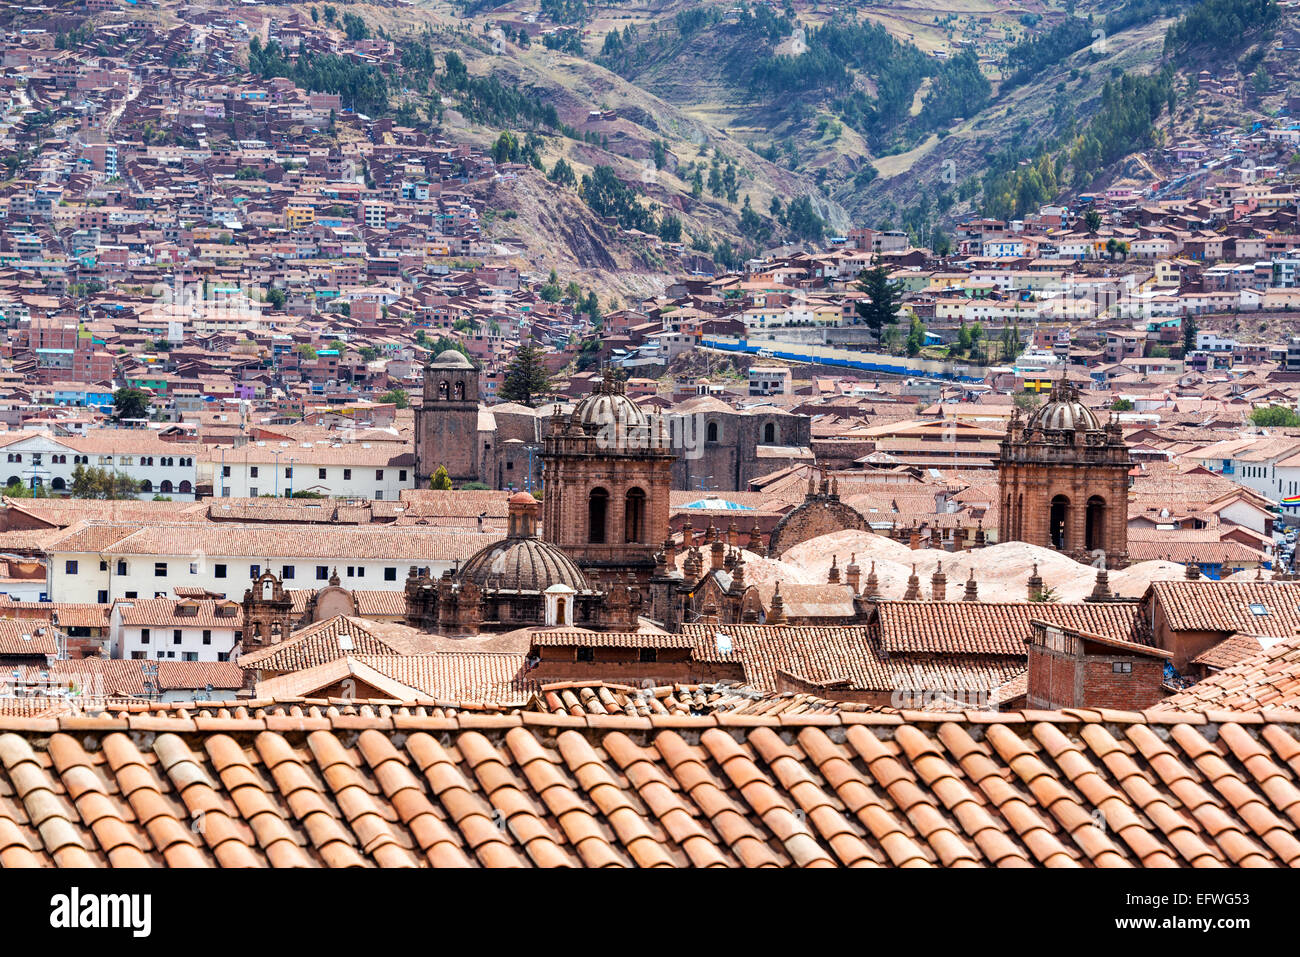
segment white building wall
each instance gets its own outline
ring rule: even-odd
[[[95,603],[135,598],[172,597],[177,586],[203,588],[240,602],[253,579],[264,570],[268,557],[206,555],[110,556],[103,562],[98,555],[85,553],[50,553],[48,593],[51,601]],[[408,559],[396,556],[382,560],[269,556],[271,571],[282,579],[286,589],[320,589],[327,586],[330,575],[337,569],[342,586],[352,589],[402,591],[411,564],[427,570],[435,578],[454,566],[453,560]],[[75,570],[70,570],[67,562],[76,562]]]
[[[122,626],[120,642],[114,656],[130,659],[136,657],[154,660],[164,660],[213,662],[229,659],[235,642],[235,629],[208,629],[208,639],[204,641],[204,629],[148,626]],[[179,630],[179,641],[175,634]]]
[[[331,497],[386,500],[398,500],[401,489],[414,488],[414,467],[317,465],[302,461],[288,462],[288,456],[283,456],[279,464],[251,464],[227,460],[223,466],[219,457],[213,464],[213,494],[218,497],[255,497],[269,495],[285,496],[290,491],[317,491]]]
[[[56,494],[70,488],[74,471],[79,465],[121,472],[134,480],[150,482],[150,490],[141,492],[137,497],[141,499],[151,499],[158,494],[166,495],[177,501],[193,501],[197,479],[195,449],[182,445],[157,453],[108,455],[84,454],[44,436],[34,437],[9,444],[0,453],[0,485],[8,485],[11,478],[17,478],[24,486],[31,487],[33,478],[39,479],[39,484]],[[179,492],[183,482],[188,482],[189,493]]]

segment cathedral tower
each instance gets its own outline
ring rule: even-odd
[[[1121,567],[1127,563],[1128,475],[1132,463],[1118,422],[1112,418],[1104,427],[1080,400],[1076,388],[1060,382],[1052,388],[1048,403],[1034,410],[1023,424],[1016,409],[1000,447],[998,474],[1001,541],[1022,541],[1060,551],[1079,561],[1092,564],[1101,558],[1107,567]]]
[[[654,573],[656,552],[669,524],[669,496],[673,453],[661,419],[649,417],[627,397],[624,383],[607,375],[589,395],[580,400],[569,417],[553,416],[551,433],[544,437],[544,539],[563,548],[584,569],[600,574],[629,573],[644,582]]]

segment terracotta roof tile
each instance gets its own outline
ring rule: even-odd
[[[1265,650],[1225,667],[1156,705],[1157,710],[1203,711],[1210,707],[1235,712],[1271,711],[1300,707],[1300,634],[1272,642]],[[1271,639],[1263,638],[1264,643],[1271,643]]]
[[[0,862],[8,866],[1024,866],[1300,866],[1297,712],[1247,728],[1233,721],[1190,722],[1168,712],[1159,730],[1146,722],[1158,714],[1033,712],[973,723],[955,714],[847,715],[889,721],[830,728],[789,715],[786,726],[673,728],[674,714],[622,718],[618,729],[509,722],[485,727],[483,712],[429,702],[258,701],[121,706],[120,715],[152,715],[157,728],[128,735],[114,712],[83,716],[76,732],[34,730],[21,719],[0,717]],[[398,730],[396,719],[442,722],[438,731]],[[251,734],[204,729],[204,721],[250,724]],[[256,730],[256,722],[288,721],[286,730]]]

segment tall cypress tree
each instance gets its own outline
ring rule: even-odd
[[[543,361],[544,352],[530,342],[522,344],[507,367],[502,385],[497,392],[498,398],[504,401],[514,402],[533,408],[536,403],[552,390],[551,375]]]
[[[856,305],[856,311],[877,338],[881,338],[884,328],[897,322],[903,293],[900,285],[890,280],[887,268],[881,264],[860,273],[857,288],[868,295],[869,299],[860,301]]]

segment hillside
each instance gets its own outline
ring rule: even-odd
[[[788,2],[782,10],[743,2],[724,5],[661,0],[589,5],[581,0],[468,0],[463,5],[416,0],[413,7],[347,4],[376,34],[427,59],[426,72],[403,76],[390,101],[406,124],[431,123],[444,137],[490,147],[504,130],[529,143],[535,172],[491,190],[505,217],[493,222],[490,236],[523,241],[522,262],[532,267],[567,266],[598,288],[644,295],[683,267],[672,246],[657,250],[628,238],[614,224],[680,241],[687,262],[731,267],[760,250],[842,234],[854,224],[906,228],[918,244],[937,245],[957,219],[975,212],[1014,216],[1064,196],[1128,177],[1141,185],[1159,177],[1148,158],[1133,154],[1186,135],[1200,125],[1276,107],[1287,91],[1283,84],[1270,91],[1273,101],[1191,105],[1197,68],[1221,69],[1235,57],[1286,75],[1284,47],[1294,43],[1293,16],[1284,11],[1279,28],[1166,52],[1165,35],[1181,16],[1228,0],[1131,0],[1117,4],[1042,2],[866,3],[851,7]],[[488,100],[447,83],[449,56],[458,59],[472,83],[498,84]],[[607,166],[605,203],[581,202],[579,184]],[[1043,175],[1026,178],[1016,169],[1023,160],[1036,160]],[[562,161],[574,175],[565,181],[554,169]],[[1152,115],[1129,115],[1139,101]]]

